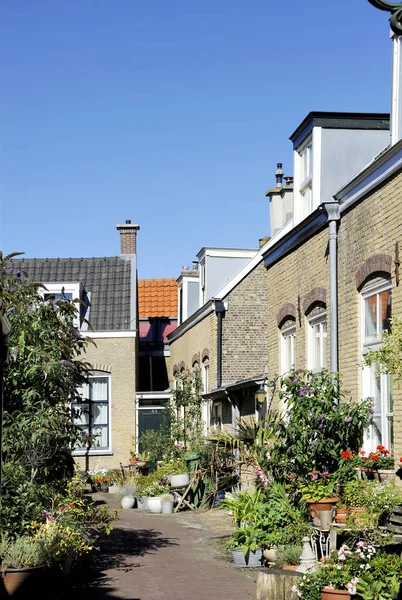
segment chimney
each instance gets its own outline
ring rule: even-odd
[[[277,168],[275,172],[276,182],[276,187],[279,188],[283,186],[283,184],[282,182],[284,173],[282,167],[282,163],[277,163]]]
[[[197,261],[192,261],[192,270],[197,271],[199,266],[199,262]]]
[[[136,254],[136,240],[137,232],[140,228],[140,226],[136,224],[131,224],[131,220],[126,220],[125,224],[116,225],[116,229],[120,232],[120,251],[121,255],[125,255]]]
[[[293,176],[288,176],[284,177],[285,182],[285,186],[288,187],[294,186],[293,185]]]

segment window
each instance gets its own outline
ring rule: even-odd
[[[321,310],[308,318],[309,329],[308,334],[308,357],[309,369],[315,371],[319,371],[327,366],[327,354],[326,350],[327,340],[327,327],[326,312]]]
[[[299,152],[300,160],[300,185],[299,190],[301,202],[301,217],[304,218],[312,212],[312,160],[313,158],[311,137]]]
[[[374,413],[369,426],[365,434],[364,446],[367,451],[374,450],[379,443],[391,450],[393,445],[393,412],[391,375],[379,373],[379,364],[373,364],[362,369],[362,387],[363,397],[372,397],[374,401]],[[383,331],[389,329],[391,314],[391,286],[390,282],[382,279],[376,283],[363,288],[361,295],[361,343],[363,356],[370,349],[375,350],[381,348],[381,336]]]
[[[87,330],[88,326],[84,319],[89,319],[90,299],[90,292],[87,293],[81,283],[61,283],[46,283],[45,286],[47,289],[41,291],[45,300],[67,300],[75,302],[75,304],[77,311],[77,317],[74,321],[74,326],[82,330]]]
[[[284,374],[290,371],[291,368],[295,366],[295,349],[296,327],[294,321],[289,321],[281,330],[281,373]]]
[[[91,441],[91,450],[104,450],[110,447],[109,420],[110,398],[110,375],[94,375],[89,377],[89,383],[78,389],[78,393],[82,400],[73,402],[72,406],[74,417],[74,422],[79,429],[83,432],[83,440],[81,444],[77,444],[74,449],[76,451],[87,449],[86,436],[90,435]]]
[[[222,425],[222,419],[223,411],[222,402],[216,402],[213,406],[213,423],[215,428],[217,429],[221,429]]]
[[[210,428],[210,401],[207,399],[203,399],[202,404],[202,415],[204,431],[204,435],[208,436]],[[209,390],[209,359],[207,358],[202,361],[202,391],[205,395]]]

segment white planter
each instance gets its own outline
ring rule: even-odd
[[[161,513],[162,509],[161,502],[161,498],[159,497],[149,497],[148,500],[148,509],[150,513]]]
[[[123,496],[121,499],[121,505],[123,509],[126,509],[133,508],[135,504],[135,497],[131,496]]]
[[[119,486],[118,486],[115,484],[108,486],[108,492],[111,493],[116,493],[118,489]]]
[[[165,514],[169,514],[173,513],[173,501],[162,501],[161,504],[161,512]]]
[[[186,473],[185,474],[175,475],[171,475],[171,487],[174,488],[178,488],[187,486],[189,482],[189,475],[190,474]]]
[[[144,510],[148,508],[148,498],[144,496],[139,496],[141,497],[137,497],[137,503],[138,509],[140,509]]]

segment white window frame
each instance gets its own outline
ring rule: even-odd
[[[290,371],[291,368],[295,366],[296,348],[296,323],[292,323],[292,324],[282,328],[280,331],[281,341],[281,373],[282,375]],[[290,357],[289,362],[287,358],[289,354],[289,349],[290,351]],[[290,344],[290,349],[288,347],[288,344]]]
[[[208,437],[210,430],[210,399],[203,399],[202,404],[202,414],[204,435]],[[202,367],[201,371],[202,377],[202,386],[203,394],[209,393],[209,359],[205,358],[202,362]]]
[[[44,299],[47,294],[61,294],[63,289],[64,294],[71,294],[73,301],[81,298],[81,292],[82,284],[77,282],[78,283],[67,282],[69,283],[56,282],[58,283],[44,283],[46,289],[42,288],[39,289],[39,293]],[[77,315],[73,321],[74,327],[80,330],[80,305],[78,302],[74,302],[75,307],[77,311]]]
[[[111,434],[112,436],[111,417],[112,394],[111,381],[111,374],[106,372],[96,371],[89,374],[89,380],[100,379],[107,378],[107,422],[106,426],[108,431],[107,432],[108,442],[107,446],[97,447],[96,445],[92,447],[89,452],[90,455],[103,454],[111,451],[112,443]],[[87,454],[88,450],[85,448],[77,448],[73,450],[73,456],[81,456]],[[79,408],[79,404],[78,406],[73,402],[70,406]],[[80,426],[81,429],[85,429],[88,427]],[[96,425],[94,425],[94,429],[96,429]]]
[[[361,373],[361,382],[362,396],[375,398],[379,388],[379,398],[380,412],[373,413],[373,418],[380,418],[380,431],[375,434],[373,421],[364,433],[363,449],[367,452],[375,450],[377,445],[381,444],[391,451],[393,440],[392,383],[390,374],[383,374],[377,375],[379,368],[378,364],[371,364],[373,365],[363,367]],[[387,291],[391,291],[391,308],[392,306],[392,282],[384,280],[365,287],[360,294],[360,334],[361,350],[362,358],[370,349],[375,350],[380,349],[382,345],[380,323],[380,304],[377,299],[381,293]],[[377,320],[376,337],[366,342],[365,337],[366,300],[375,295],[377,296],[376,315]]]
[[[310,316],[307,318],[308,324],[308,368],[314,372],[318,372],[327,366],[327,311],[320,311],[320,312]],[[316,346],[317,326],[320,339],[320,355],[317,362],[316,359]]]
[[[311,213],[313,209],[313,192],[312,188],[313,174],[313,145],[312,134],[298,150],[299,160],[299,172],[300,178],[299,189],[300,199],[301,219],[303,219]],[[304,170],[305,172],[304,166],[307,161],[307,165],[306,169],[307,173],[305,177]]]

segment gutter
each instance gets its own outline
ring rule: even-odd
[[[330,281],[329,285],[330,289],[330,356],[331,373],[338,373],[338,311],[337,284],[338,276],[337,269],[338,223],[340,220],[340,209],[339,204],[336,200],[333,200],[322,203],[327,214],[329,230],[328,236],[329,240],[329,277]]]

